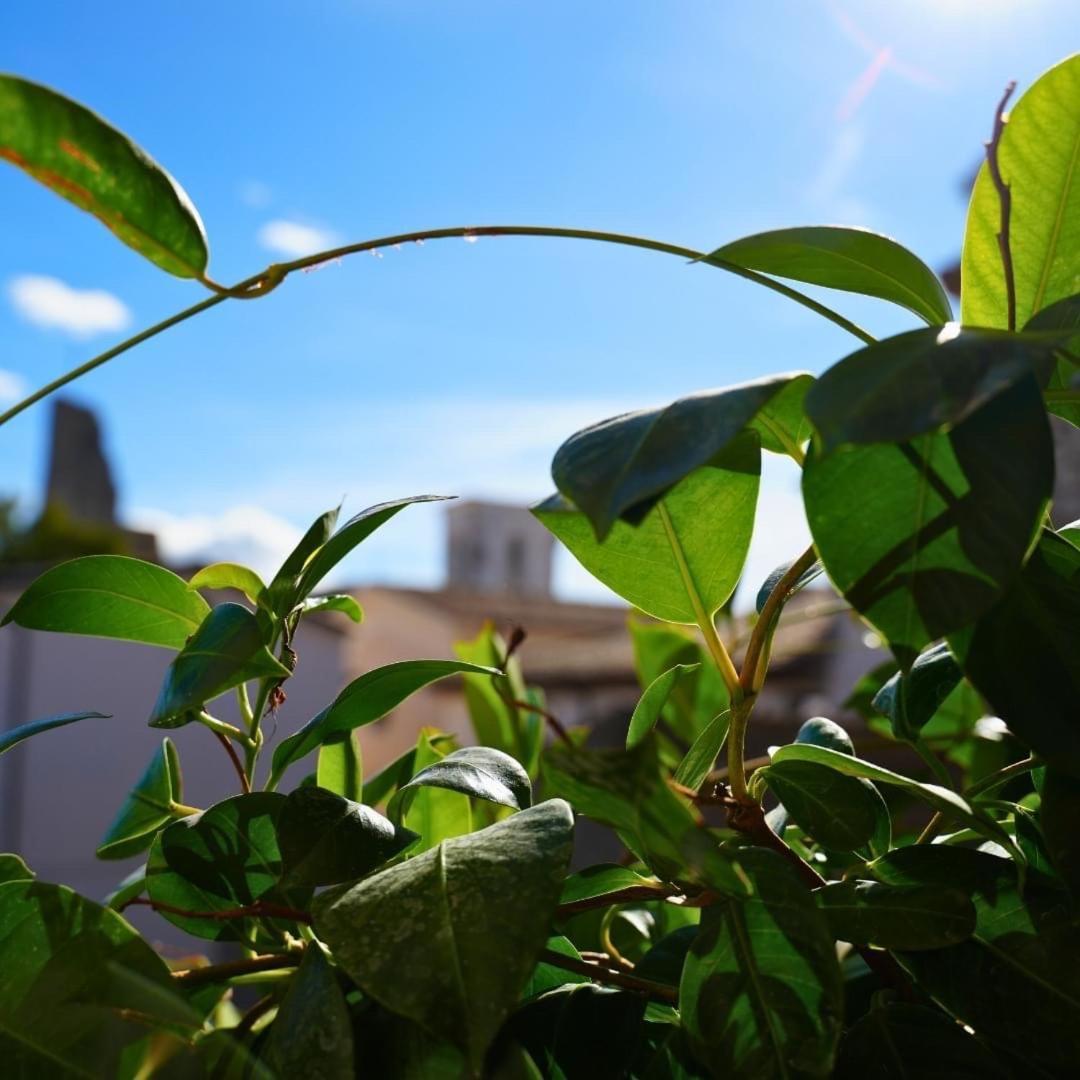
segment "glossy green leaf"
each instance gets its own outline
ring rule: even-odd
[[[6,614],[1,625],[11,622],[32,629],[124,639],[180,650],[189,636],[197,630],[210,610],[204,599],[180,578],[161,567],[124,556],[98,555],[80,558],[52,567],[35,580]]]
[[[1063,348],[1057,352],[1054,367],[1044,387],[1048,411],[1064,419],[1075,426],[1080,427],[1080,400],[1056,400],[1053,393],[1077,388],[1080,375],[1080,293],[1075,293],[1044,308],[1032,317],[1024,328],[1025,332],[1054,333],[1064,331]]]
[[[1043,533],[1022,574],[1004,596],[972,629],[949,640],[969,680],[1014,734],[1059,770],[1080,778],[1080,727],[1076,712],[1080,694],[1080,550],[1048,531]]]
[[[88,711],[62,714],[46,717],[0,732],[0,755],[21,742],[41,732],[50,730],[86,719],[109,719],[111,715]]]
[[[144,863],[135,868],[120,881],[105,897],[103,902],[105,906],[117,911],[122,911],[130,901],[142,895],[146,890],[146,864]]]
[[[847,731],[840,725],[825,716],[810,717],[801,724],[794,739],[795,743],[824,747],[842,753],[854,756],[854,745]]]
[[[1076,168],[1080,150],[1080,56],[1075,55],[1044,72],[1011,109],[998,149],[999,166],[1012,195],[1009,235],[1016,290],[1016,326],[1022,326],[1034,314],[1055,301],[1078,291],[1076,252],[1080,247],[1080,169]],[[1007,327],[1007,307],[1003,268],[997,237],[1001,227],[999,198],[985,162],[978,174],[970,202],[962,256],[962,317],[964,324],[997,327]]]
[[[674,781],[686,788],[696,790],[701,786],[711,771],[727,737],[731,714],[729,709],[720,713],[702,730],[681,761],[673,776]]]
[[[715,391],[703,391],[678,400],[668,406],[630,413],[600,422],[573,435],[558,449],[551,467],[557,489],[589,519],[598,539],[604,540],[619,517],[631,522],[640,521],[657,500],[695,471],[720,457],[763,409],[793,380],[807,378],[802,372],[763,379]]]
[[[461,661],[443,660],[414,660],[395,663],[367,672],[346,686],[329,706],[297,732],[282,741],[274,751],[271,781],[274,785],[288,766],[314,750],[326,741],[381,719],[414,693],[437,680],[466,672],[489,675],[500,674],[496,670]]]
[[[338,612],[344,614],[357,624],[362,623],[363,619],[363,611],[359,603],[353,596],[346,594],[331,594],[315,597],[308,597],[303,604],[303,614],[307,615],[328,612]]]
[[[587,517],[558,495],[533,508],[533,512],[591,574],[639,609],[667,622],[690,624],[710,619],[732,594],[742,571],[752,531],[759,483],[760,455],[753,439],[740,440],[717,467],[705,466],[683,479],[636,524],[616,521],[602,544],[596,540]]]
[[[27,881],[32,880],[37,876],[17,854],[3,853],[0,857],[0,884],[15,881]]]
[[[281,1078],[311,1078],[315,1080],[354,1080],[352,1019],[334,970],[320,948],[309,946],[274,1020],[265,1052],[265,1061]]]
[[[900,739],[913,741],[919,738],[922,730],[962,679],[963,674],[947,645],[942,643],[920,654],[907,673],[898,672],[888,680],[873,698],[873,707],[890,720],[894,734]]]
[[[759,616],[773,592],[778,586],[793,564],[789,562],[781,565],[772,571],[760,587],[755,600],[755,608]],[[785,594],[785,602],[819,577],[823,572],[823,567],[819,561],[815,561],[808,569],[804,571]]]
[[[380,805],[400,786],[408,781],[415,771],[416,746],[411,747],[364,784],[364,793],[370,805]],[[452,737],[446,736],[447,740],[452,741]]]
[[[1075,897],[1080,897],[1080,781],[1076,777],[1048,767],[1042,784],[1038,820],[1048,855],[1055,869]]]
[[[200,814],[180,820],[157,834],[151,847],[147,868],[147,891],[151,901],[187,912],[228,912],[259,900],[289,906],[294,898],[277,888],[283,867],[275,826],[287,799],[278,793],[259,792],[236,796],[215,805]],[[215,918],[197,917],[161,909],[162,917],[196,937],[225,941],[247,940],[252,922],[247,917]],[[282,924],[295,931],[294,924]]]
[[[626,893],[630,890],[641,893],[636,899],[648,899],[652,896],[661,897],[667,893],[665,888],[655,877],[647,877],[627,867],[611,864],[600,864],[587,868],[569,876],[563,884],[559,902],[561,909],[597,898],[619,893]]]
[[[262,628],[254,615],[242,605],[226,603],[214,608],[169,666],[149,721],[151,727],[177,727],[192,719],[192,710],[198,711],[204,703],[248,680],[271,677],[286,679],[291,671],[272,655],[265,643]]]
[[[521,994],[523,1000],[535,997],[562,986],[589,982],[588,977],[542,961],[535,967]],[[545,949],[578,961],[582,959],[577,949],[569,939],[563,936],[556,936],[548,939]]]
[[[422,786],[413,789],[404,823],[419,836],[420,840],[413,852],[428,850],[444,840],[473,832],[475,824],[472,806],[469,797],[460,792],[441,787]],[[457,749],[456,740],[451,736],[446,736],[432,728],[422,728],[418,736],[413,762],[415,775],[435,765]],[[395,802],[393,797],[387,807],[388,813]]]
[[[126,244],[168,272],[183,278],[202,277],[208,262],[207,240],[199,214],[180,185],[142,149],[89,109],[47,87],[12,75],[0,75],[0,155],[80,208],[93,214]]]
[[[126,1049],[154,1028],[193,1034],[200,1021],[172,992],[170,975],[164,963],[121,916],[82,897],[63,886],[23,880],[0,884],[0,1050],[5,1075],[15,1077],[95,1078],[133,1075],[123,1070]]]
[[[919,436],[910,442],[842,446],[828,454],[811,453],[803,474],[803,494],[814,543],[835,586],[860,613],[881,630],[903,668],[910,667],[924,646],[971,623],[990,608],[1020,571],[1045,510],[1053,479],[1053,451],[1046,414],[1035,381],[1029,378],[1000,393],[949,431]]]
[[[968,941],[943,949],[895,954],[925,992],[985,1041],[1015,1053],[1031,1066],[1070,1070],[1080,1058],[1080,969],[1074,959],[1080,952],[1080,928],[1061,901],[1061,894],[1029,880],[1021,895],[1012,863],[993,855],[944,845],[914,845],[892,852],[872,865],[876,876],[889,883],[933,885],[964,889],[971,893],[977,911],[975,931]]]
[[[283,562],[266,589],[266,606],[272,611],[282,616],[288,614],[296,605],[300,598],[299,585],[305,566],[319,548],[327,542],[333,533],[339,514],[340,507],[323,513],[315,520]]]
[[[415,796],[425,787],[440,788],[518,810],[526,809],[532,803],[532,791],[530,779],[521,764],[509,755],[490,747],[476,746],[454,751],[416,772],[409,781],[400,787],[388,806],[388,814],[394,820],[401,821]]]
[[[676,685],[684,678],[699,671],[701,663],[676,665],[664,672],[651,682],[638,702],[631,717],[626,740],[627,749],[631,749],[645,738],[653,729],[659,720],[663,709]]]
[[[780,229],[741,238],[716,250],[709,256],[750,269],[788,279],[883,299],[910,310],[930,325],[938,325],[952,320],[951,308],[943,286],[932,270],[908,249],[886,236],[863,229],[831,226]]]
[[[924,1005],[896,1002],[874,1008],[851,1026],[842,1039],[835,1074],[836,1080],[929,1080],[1012,1080],[1013,1074],[1005,1063],[948,1016]]]
[[[880,796],[872,786],[813,761],[777,761],[762,769],[754,775],[762,777],[796,823],[824,847],[838,852],[853,851],[866,845],[879,830],[879,816],[889,814]]]
[[[289,794],[277,820],[277,836],[282,865],[282,887],[289,890],[341,883],[365,876],[409,847],[417,838],[416,834],[397,826],[369,807],[339,796],[316,786],[300,788]]]
[[[840,969],[824,917],[793,871],[778,855],[763,849],[745,850],[740,864],[753,883],[753,895],[740,900],[726,899],[703,910],[700,928],[686,960],[679,995],[681,1018],[697,1054],[715,1076],[789,1077],[799,1075],[828,1076],[841,1027],[842,1007]]]
[[[182,803],[183,795],[182,777],[178,755],[170,739],[165,738],[139,781],[128,795],[98,848],[97,857],[105,859],[117,859],[126,858],[148,848],[155,834],[178,816],[177,805]]]
[[[356,802],[362,801],[363,785],[362,752],[358,732],[353,731],[338,739],[326,742],[320,746],[317,759],[316,782],[319,787]]]
[[[840,940],[859,945],[870,945],[888,949],[916,950],[938,948],[958,943],[970,937],[974,929],[976,916],[974,905],[965,891],[930,885],[889,885],[879,882],[849,880],[825,885],[814,893],[825,914],[832,935]]]
[[[207,566],[200,570],[189,579],[188,585],[189,589],[222,590],[233,590],[238,591],[254,604],[259,604],[264,595],[266,587],[259,576],[254,571],[243,565],[227,562],[219,562]]]
[[[558,799],[534,806],[477,833],[445,841],[432,850],[349,887],[330,890],[316,898],[314,906],[316,933],[331,946],[336,959],[362,990],[394,1012],[418,1022],[431,1033],[462,1047],[477,1072],[488,1046],[518,998],[547,939],[550,922],[571,851],[573,820],[569,806]]]
[[[936,810],[1009,849],[1016,851],[1009,836],[993,819],[979,813],[961,796],[955,792],[932,784],[920,783],[898,773],[847,754],[823,747],[806,744],[792,744],[778,748],[773,757],[773,766],[788,761],[812,762],[830,767],[838,772],[900,787],[916,798],[928,804]]]

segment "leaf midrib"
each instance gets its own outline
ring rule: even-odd
[[[66,594],[76,593],[81,594],[103,595],[114,599],[118,599],[176,618],[195,629],[201,625],[201,620],[196,620],[175,609],[169,608],[134,595],[102,588],[89,586],[70,586],[52,591],[49,596],[30,601],[31,604],[38,603]]]

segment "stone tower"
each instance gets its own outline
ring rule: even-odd
[[[61,506],[71,518],[84,522],[107,526],[116,524],[116,492],[109,465],[103,450],[99,425],[94,412],[64,400],[59,400],[54,403],[46,495],[47,504]]]
[[[451,504],[447,512],[448,545],[447,560],[447,587],[482,592],[499,592],[539,598],[550,598],[554,539],[524,507],[469,500]]]

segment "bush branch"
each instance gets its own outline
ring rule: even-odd
[[[186,909],[166,903],[140,897],[129,900],[117,910],[123,910],[129,906],[147,906],[156,911],[177,915],[182,917],[226,921],[241,918],[278,918],[309,925],[313,924],[313,918],[308,912],[265,901],[256,901],[250,904],[227,909],[201,911]]]
[[[1016,82],[1011,80],[1006,87],[997,107],[991,139],[985,143],[988,169],[999,198],[1000,210],[1000,227],[997,236],[1004,276],[1007,307],[1007,327],[1009,331],[1016,331],[1016,294],[1014,270],[1010,244],[1011,192],[1001,173],[999,157],[1000,143],[1007,120],[1004,109],[1016,87]]]
[[[654,1000],[675,1005],[679,997],[674,987],[644,979],[627,971],[616,971],[598,964],[568,956],[550,949],[544,949],[539,957],[542,962],[588,977],[594,981],[604,983],[646,995]]]
[[[232,978],[249,974],[296,967],[299,963],[302,956],[302,950],[286,953],[261,955],[234,961],[173,972],[172,977],[175,982],[186,988],[227,981]]]

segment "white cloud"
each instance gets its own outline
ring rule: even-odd
[[[11,403],[19,400],[26,395],[27,387],[24,379],[16,373],[0,369],[0,403]]]
[[[293,221],[279,219],[268,222],[261,227],[257,235],[258,240],[263,247],[273,252],[293,258],[303,257],[334,246],[338,239],[332,232]]]
[[[120,299],[105,290],[82,290],[74,288],[59,279],[43,275],[24,274],[12,278],[8,284],[8,297],[12,305],[26,320],[40,327],[60,330],[76,339],[85,339],[100,333],[122,330],[131,323],[131,312]]]
[[[180,566],[219,561],[237,562],[249,566],[265,577],[271,576],[302,536],[301,531],[287,521],[255,506],[239,505],[216,515],[175,515],[159,509],[142,509],[131,514],[134,527],[156,533],[160,552],[165,561]]]
[[[266,207],[272,202],[273,196],[271,188],[266,183],[256,180],[249,180],[240,185],[239,192],[240,200],[247,206],[254,209],[261,209]]]

